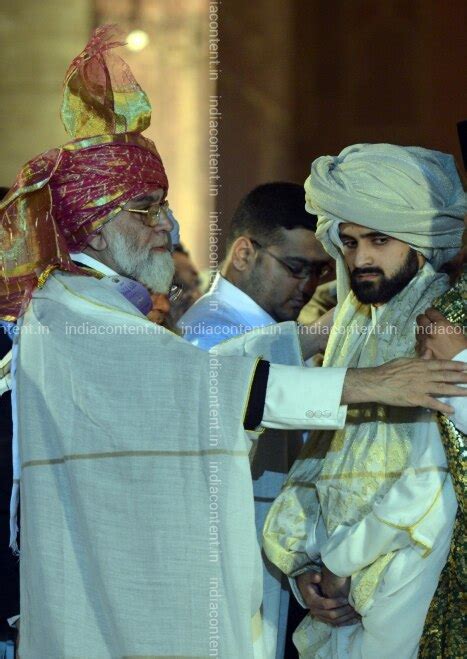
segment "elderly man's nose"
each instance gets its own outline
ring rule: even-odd
[[[156,230],[169,232],[171,231],[173,227],[173,223],[167,216],[163,211],[159,215],[157,223],[154,225],[156,229]]]

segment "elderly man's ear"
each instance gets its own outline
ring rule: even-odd
[[[241,236],[236,239],[231,248],[230,257],[230,261],[237,271],[244,272],[250,270],[253,266],[257,253],[251,241],[248,237]]]

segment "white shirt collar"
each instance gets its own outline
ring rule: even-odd
[[[72,260],[80,263],[97,271],[106,276],[111,276],[119,274],[113,270],[109,267],[85,253],[81,252],[82,253],[75,253],[71,254]]]
[[[218,272],[210,289],[209,294],[217,295],[225,302],[236,309],[240,313],[243,315],[250,325],[259,327],[277,322],[249,296],[225,278]]]

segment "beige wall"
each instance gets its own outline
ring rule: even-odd
[[[61,84],[70,61],[82,48],[88,37],[92,20],[89,0],[0,0],[0,39],[2,55],[0,59],[0,98],[1,106],[0,139],[1,150],[0,165],[0,185],[10,186],[18,170],[23,163],[40,152],[68,140],[60,120],[59,111],[61,100]]]

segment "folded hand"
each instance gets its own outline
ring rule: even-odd
[[[354,624],[361,619],[348,602],[347,595],[343,596],[325,596],[322,590],[322,576],[316,572],[307,572],[297,577],[297,583],[305,604],[309,607],[311,616],[323,622],[337,627]]]

